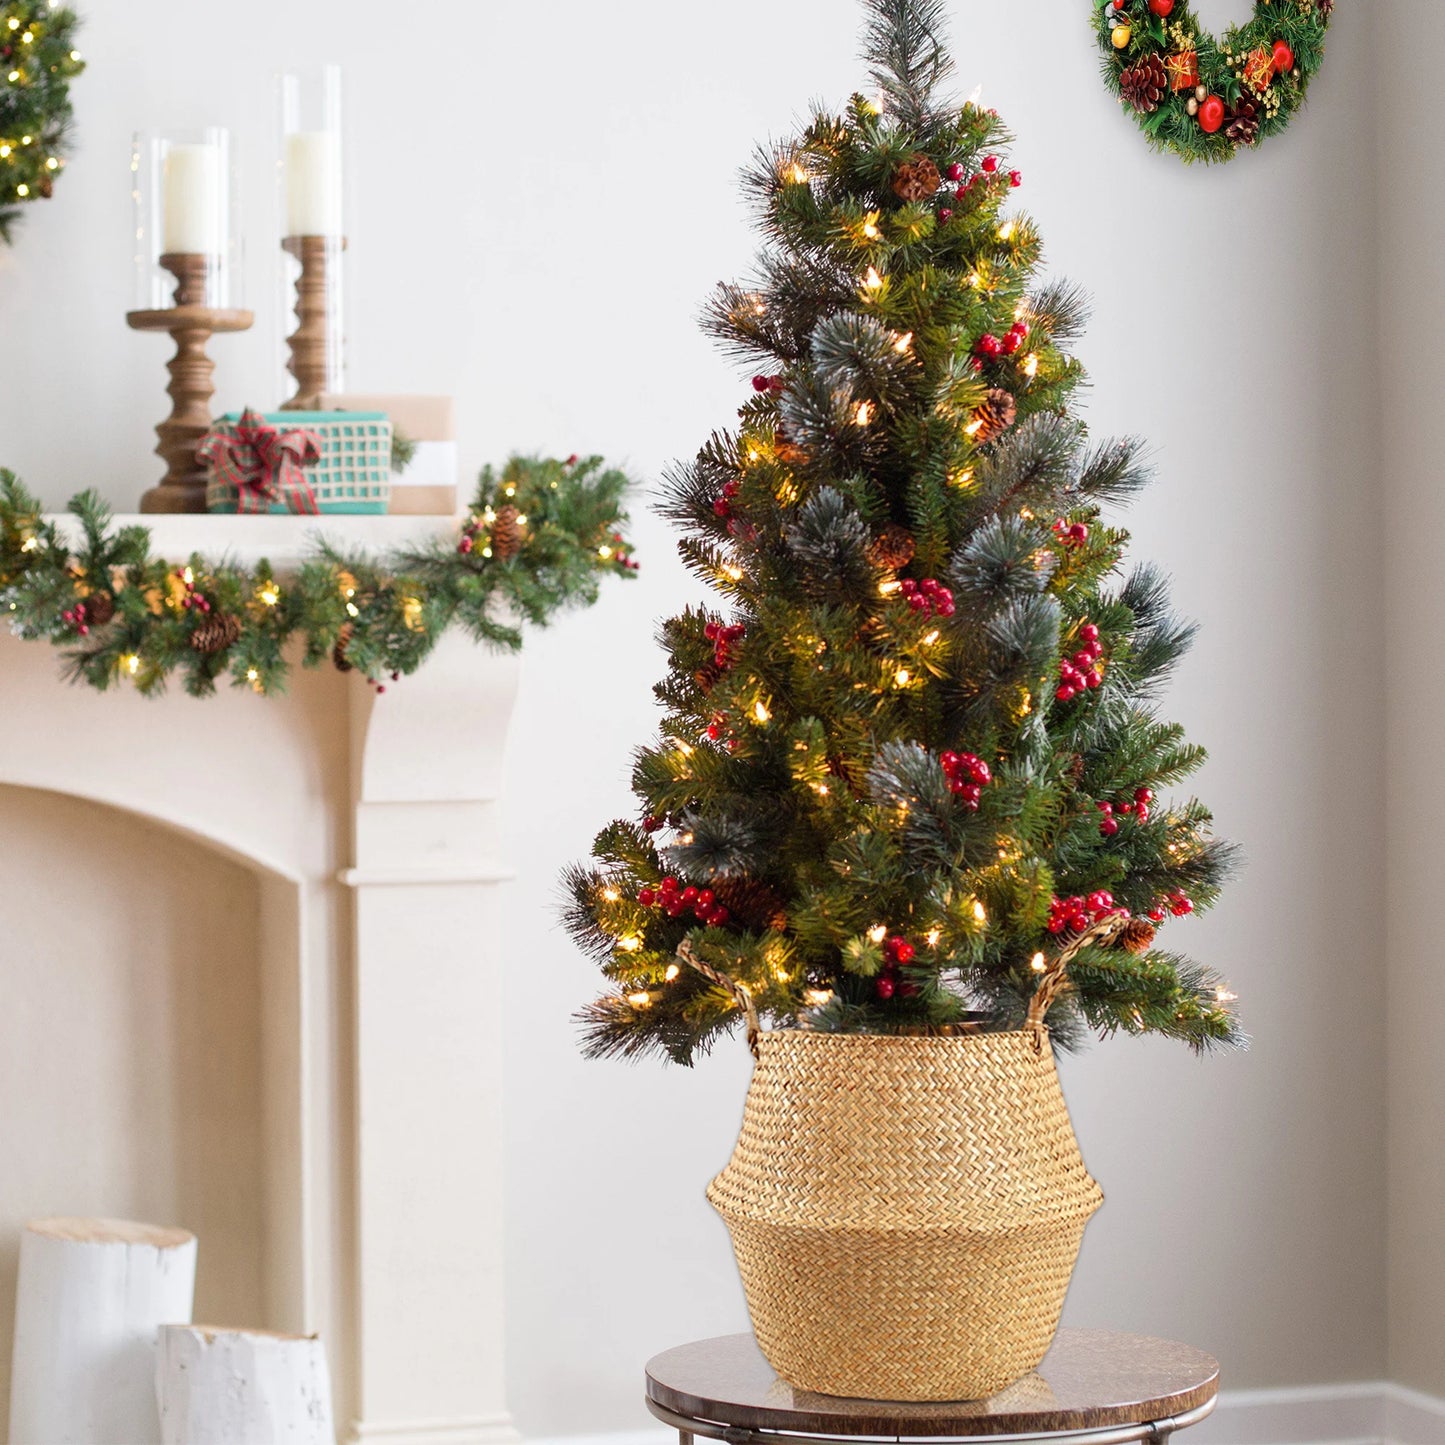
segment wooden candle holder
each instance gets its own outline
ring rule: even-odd
[[[314,235],[285,237],[281,247],[298,261],[300,269],[296,284],[296,305],[297,329],[286,339],[291,354],[288,369],[298,386],[294,396],[282,404],[281,410],[313,410],[319,395],[340,390],[340,377],[332,369],[333,333],[340,320],[334,313],[332,258],[347,246],[345,238]]]
[[[129,312],[128,326],[142,332],[169,332],[176,341],[176,352],[168,364],[172,412],[156,429],[159,440],[155,450],[168,465],[162,482],[141,497],[142,513],[205,512],[206,474],[195,453],[210,427],[214,365],[205,349],[212,334],[249,330],[255,319],[250,311],[212,307],[205,304],[210,258],[204,254],[170,253],[160,256],[160,264],[176,278],[175,304],[170,308]]]

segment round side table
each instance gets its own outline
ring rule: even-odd
[[[680,1445],[691,1445],[698,1436],[732,1445],[775,1445],[796,1440],[801,1445],[849,1445],[860,1437],[1005,1441],[1067,1439],[1070,1445],[1123,1445],[1127,1442],[1159,1442],[1205,1418],[1216,1405],[1219,1364],[1201,1351],[1169,1341],[1108,1331],[1063,1329],[1037,1371],[986,1400],[943,1404],[893,1403],[843,1399],[796,1390],[778,1378],[750,1335],[727,1336],[682,1346],[657,1355],[647,1366],[647,1405],[652,1414],[679,1432]]]

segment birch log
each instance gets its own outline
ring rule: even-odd
[[[12,1445],[153,1445],[160,1440],[154,1385],[157,1332],[161,1324],[191,1318],[197,1244],[186,1230],[108,1219],[57,1218],[30,1222],[22,1233],[13,1346],[9,1436]]]
[[[329,1376],[324,1348],[318,1337],[289,1335],[260,1330],[222,1329],[203,1325],[173,1325],[162,1328],[156,1371],[162,1445],[335,1445]]]

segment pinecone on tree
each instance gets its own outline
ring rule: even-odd
[[[786,464],[802,464],[808,462],[808,454],[805,449],[791,440],[780,422],[775,428],[774,441],[774,453],[778,459]]]
[[[116,604],[111,593],[104,590],[96,590],[84,598],[87,620],[92,626],[104,626],[112,620],[116,611]]]
[[[902,526],[890,523],[873,539],[868,549],[869,560],[877,567],[897,570],[907,566],[915,555],[916,545],[912,533]]]
[[[1139,113],[1146,114],[1156,111],[1168,90],[1168,79],[1162,56],[1151,54],[1143,59],[1136,65],[1122,71],[1119,77],[1121,92],[1130,105]]]
[[[704,693],[709,693],[723,675],[723,669],[714,662],[708,662],[694,671],[694,679]]]
[[[1328,19],[1332,13],[1334,0],[1316,0],[1317,9],[1322,17]]]
[[[234,615],[218,612],[213,612],[205,615],[200,623],[190,634],[189,645],[201,655],[209,657],[221,653],[239,640],[242,629],[239,619]]]
[[[1141,954],[1148,951],[1155,939],[1156,933],[1154,926],[1145,919],[1133,918],[1128,921],[1115,937],[1117,945],[1131,954]]]
[[[984,399],[972,413],[973,422],[979,424],[972,436],[976,445],[982,445],[995,439],[1013,425],[1017,414],[1017,407],[1013,394],[1001,388],[989,388]]]
[[[1241,98],[1236,106],[1227,112],[1225,131],[1226,137],[1237,145],[1253,145],[1258,136],[1259,130],[1258,110],[1256,104],[1242,93]]]
[[[767,930],[784,931],[787,926],[787,915],[784,900],[771,886],[760,880],[748,878],[726,878],[715,882],[711,885],[717,900],[724,904],[740,926],[758,931]]]
[[[941,173],[935,163],[923,153],[917,153],[899,166],[891,181],[891,188],[900,199],[913,202],[927,200],[937,192],[942,181]]]
[[[353,665],[348,658],[348,649],[354,633],[353,625],[348,622],[342,626],[332,652],[332,660],[337,670],[344,673],[353,670]]]
[[[510,503],[497,509],[495,519],[491,527],[490,538],[493,557],[504,562],[513,557],[520,551],[526,536],[524,527],[521,523],[519,509]]]

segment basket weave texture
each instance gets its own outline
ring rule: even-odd
[[[1086,1222],[1103,1201],[1080,1156],[1049,1048],[1031,1032],[912,1038],[781,1031],[763,1033],[736,1151],[707,1194],[730,1229],[759,1346],[778,1373],[796,1388],[853,1398],[924,1401],[967,1400],[991,1395],[1035,1369],[1053,1339]]]

